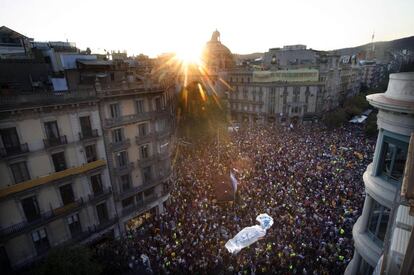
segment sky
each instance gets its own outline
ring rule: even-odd
[[[111,0],[0,0],[0,26],[4,25],[38,41],[66,41],[75,42],[79,49],[90,47],[92,51],[115,50],[127,50],[130,55],[143,53],[153,57],[164,52],[183,51],[193,52],[201,50],[216,28],[221,32],[221,41],[234,53],[242,54],[266,51],[270,48],[293,44],[304,44],[313,49],[326,50],[355,46],[371,42],[371,36],[375,31],[375,41],[385,41],[414,35],[414,0],[282,0],[207,0],[203,1],[195,0]]]

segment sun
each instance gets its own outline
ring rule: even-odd
[[[175,51],[175,55],[177,59],[186,64],[193,64],[200,65],[201,63],[201,52],[196,49],[187,47],[184,47],[180,49]]]

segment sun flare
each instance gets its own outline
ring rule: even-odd
[[[185,48],[175,51],[176,58],[184,63],[189,64],[197,64],[197,65],[201,64],[201,52],[196,49],[188,48]]]

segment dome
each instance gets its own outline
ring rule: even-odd
[[[225,69],[232,68],[235,64],[232,53],[226,46],[221,43],[220,38],[220,32],[217,30],[212,33],[211,39],[204,48],[202,56],[204,62],[208,68],[217,70],[220,69]]]

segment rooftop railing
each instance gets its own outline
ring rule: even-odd
[[[29,107],[40,106],[44,106],[60,104],[69,104],[75,102],[86,100],[91,100],[96,98],[96,93],[94,89],[87,89],[85,90],[64,91],[60,92],[15,92],[7,94],[0,94],[0,110],[3,110],[19,108],[20,109]]]

